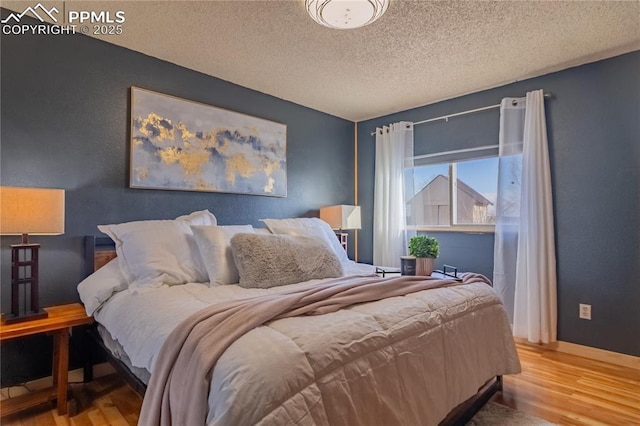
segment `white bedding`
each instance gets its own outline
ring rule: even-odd
[[[327,315],[281,319],[254,329],[232,344],[214,367],[209,398],[208,425],[293,424],[371,425],[376,424],[437,424],[454,407],[474,394],[484,382],[495,375],[517,373],[520,367],[504,309],[490,287],[482,283],[425,291],[356,306]],[[182,320],[203,307],[222,301],[281,291],[306,284],[302,283],[269,289],[244,289],[235,285],[213,286],[194,284],[118,292],[93,315],[124,348],[134,366],[144,368],[153,373],[154,363],[165,339]],[[349,274],[373,272],[371,265],[352,264],[347,267]]]
[[[247,289],[234,285],[212,285],[196,283],[177,286],[167,286],[156,288],[126,290],[115,293],[98,311],[92,313],[97,321],[104,326],[125,350],[133,366],[146,369],[152,373],[155,359],[168,335],[183,320],[193,313],[213,303],[282,291],[294,287],[298,284],[267,289]],[[345,275],[372,274],[376,268],[366,264],[351,263],[344,265]],[[97,298],[91,294],[91,290],[102,291],[98,286],[83,288],[80,294],[83,302]],[[308,283],[319,281],[314,279]]]

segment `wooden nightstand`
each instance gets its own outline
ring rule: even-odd
[[[67,414],[68,365],[69,357],[69,336],[73,326],[89,324],[93,323],[93,318],[87,316],[84,307],[78,303],[44,308],[48,313],[48,317],[46,318],[6,325],[4,323],[0,325],[0,341],[46,333],[54,336],[53,366],[53,387],[2,401],[0,407],[0,418],[37,405],[57,399],[57,410],[59,415]]]

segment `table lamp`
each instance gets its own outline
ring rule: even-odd
[[[38,264],[38,252],[41,244],[29,243],[29,235],[59,235],[64,233],[65,192],[61,189],[52,189],[13,187],[0,186],[0,235],[22,235],[21,244],[11,245],[12,252],[11,293],[11,313],[3,316],[2,321],[7,324],[29,320],[47,317],[47,312],[42,310],[39,305],[38,282],[39,275]]]
[[[329,224],[332,229],[340,231],[336,234],[340,240],[342,246],[347,250],[347,242],[348,234],[341,232],[342,230],[361,229],[361,213],[360,206],[348,205],[335,205],[333,206],[322,207],[320,210],[320,218]]]

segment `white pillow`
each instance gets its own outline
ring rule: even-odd
[[[212,213],[205,209],[206,210],[196,211],[190,214],[177,217],[176,220],[186,221],[190,225],[208,225],[213,226],[217,225],[217,218]]]
[[[239,279],[238,269],[235,264],[230,244],[231,238],[238,233],[254,233],[254,228],[250,225],[236,225],[234,226],[191,226],[200,254],[201,259],[207,271],[210,284],[231,284],[238,283]]]
[[[332,243],[327,236],[324,230],[320,227],[290,227],[277,225],[276,229],[277,228],[280,234],[295,236],[309,237],[318,240],[324,244],[333,251]],[[341,249],[344,250],[341,245]]]
[[[267,228],[254,228],[254,232],[258,234],[272,234],[272,232]]]
[[[290,218],[286,219],[261,219],[273,234],[284,234],[291,231],[292,228],[308,229],[309,228],[320,228],[325,235],[330,246],[342,264],[348,264],[353,263],[348,257],[348,255],[340,243],[335,233],[331,228],[328,223],[318,218]]]
[[[186,221],[178,220],[150,220],[111,225],[99,225],[98,229],[111,237],[116,244],[116,250],[121,271],[130,284],[130,288],[147,287],[156,287],[164,284],[173,285],[191,282],[207,282],[206,270],[201,262],[197,246],[189,225]]]
[[[94,312],[115,293],[127,289],[127,282],[120,270],[117,258],[112,260],[79,283],[77,289],[88,316],[92,316]]]

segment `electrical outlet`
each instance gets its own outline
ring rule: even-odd
[[[579,318],[582,319],[591,320],[591,305],[587,304],[579,304]]]

